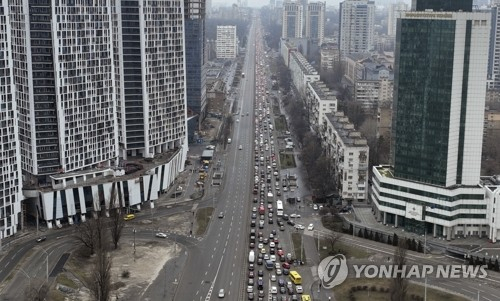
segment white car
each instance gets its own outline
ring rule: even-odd
[[[273,241],[269,243],[269,247],[274,248],[275,247],[275,243]]]
[[[318,205],[314,204],[313,207],[314,210],[318,210]]]
[[[158,232],[160,233],[156,233],[156,237],[163,238],[167,238],[167,235],[164,233]]]
[[[277,270],[276,268],[276,275],[280,276],[281,274],[282,276],[282,270],[278,268]]]
[[[278,292],[277,287],[276,286],[272,286],[271,289],[271,294],[277,294]]]
[[[220,289],[218,296],[220,298],[224,298],[225,297],[225,293],[224,289]]]
[[[242,150],[242,145],[239,145],[239,150]]]
[[[303,289],[301,285],[297,285],[296,288],[296,292],[297,294],[301,294],[303,293]]]
[[[272,282],[275,282],[276,280],[277,279],[275,274],[271,274],[270,279]]]
[[[297,214],[290,214],[290,218],[301,218],[301,215]]]
[[[276,260],[276,255],[270,255],[269,261],[270,260],[273,262],[277,261]]]
[[[307,229],[307,230],[312,231],[314,230],[314,225],[313,224],[309,224],[308,228]]]

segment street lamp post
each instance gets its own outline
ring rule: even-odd
[[[134,238],[134,244],[133,242],[134,250],[134,261],[135,263],[136,249],[136,238],[135,240],[136,236],[136,230],[137,229],[133,228]]]

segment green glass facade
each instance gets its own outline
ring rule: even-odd
[[[447,177],[449,129],[455,41],[455,20],[399,19],[396,44],[394,111],[393,118],[393,150],[394,176],[398,178],[445,186]]]

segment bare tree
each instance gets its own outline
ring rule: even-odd
[[[341,233],[337,232],[330,232],[326,237],[325,239],[329,247],[330,251],[332,255],[336,253],[334,251],[337,243],[340,239],[342,235]]]
[[[331,159],[327,158],[325,155],[321,155],[313,164],[311,168],[311,172],[309,174],[310,181],[312,186],[315,190],[317,192],[317,196],[322,197],[327,195],[335,190],[335,183],[332,182],[333,176],[333,172],[331,163]]]
[[[108,301],[110,297],[111,287],[111,259],[105,246],[101,246],[96,253],[95,262],[95,267],[89,280],[89,288],[97,301]]]
[[[114,185],[113,186],[110,198],[110,207],[112,208],[110,214],[110,230],[111,236],[115,249],[117,249],[119,240],[120,240],[125,223],[121,210],[120,205],[121,203],[119,199],[117,191]]]
[[[30,281],[30,285],[24,292],[24,300],[29,301],[40,301],[45,300],[46,296],[48,292],[48,286],[45,280],[46,279],[42,280],[38,278],[34,277],[32,277]]]
[[[123,229],[125,225],[123,215],[120,208],[114,208],[113,210],[112,208],[110,219],[111,217],[110,225],[110,229],[112,241],[114,245],[115,250],[116,249],[118,248],[118,244],[122,234]]]
[[[89,250],[92,256],[95,252],[97,241],[97,228],[95,219],[91,219],[83,223],[80,223],[76,228],[76,233],[75,237]]]
[[[392,279],[390,287],[391,301],[398,301],[405,300],[406,298],[408,287],[408,281],[405,277],[405,275],[401,275],[401,273],[399,273]],[[407,252],[408,246],[406,240],[402,239],[398,241],[398,244],[395,250],[394,257],[394,265],[398,267],[398,270],[402,271],[404,266],[406,265],[407,258]]]

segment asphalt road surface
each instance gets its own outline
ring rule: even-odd
[[[248,219],[252,195],[251,190],[252,163],[253,150],[252,146],[254,122],[252,116],[234,116],[232,143],[228,145],[225,158],[225,182],[222,189],[216,196],[214,218],[222,211],[226,217],[220,219],[216,218],[212,219],[204,239],[200,244],[189,250],[188,259],[183,271],[176,294],[175,300],[215,300],[218,296],[219,289],[224,289],[227,300],[240,300],[245,269],[243,267],[248,251],[246,230],[249,226]],[[241,113],[253,111],[255,88],[255,47],[251,46],[255,43],[255,33],[256,27],[254,22],[250,29],[246,56],[242,70],[246,75],[241,82],[238,104],[241,108]],[[241,144],[242,149],[238,150]]]

